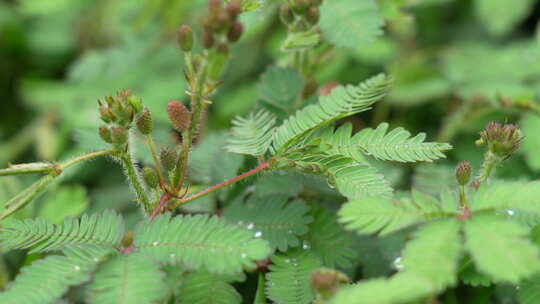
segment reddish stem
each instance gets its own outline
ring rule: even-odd
[[[135,248],[134,244],[131,244],[129,247],[121,249],[120,251],[122,254],[126,254],[126,255],[132,252]]]
[[[163,207],[165,203],[169,200],[170,196],[166,191],[162,196],[161,196],[159,204],[154,208],[149,218],[151,220],[156,217],[159,213],[159,212]]]

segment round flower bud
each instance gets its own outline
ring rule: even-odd
[[[313,6],[308,9],[305,17],[308,22],[313,25],[318,23],[319,22],[320,14],[319,8],[315,6]]]
[[[119,145],[124,144],[127,142],[128,137],[128,133],[126,129],[122,127],[113,127],[111,131],[112,142]]]
[[[210,12],[212,15],[216,15],[222,8],[222,1],[220,0],[209,0],[208,3],[208,8]]]
[[[293,11],[290,5],[284,5],[280,7],[280,18],[283,24],[284,23],[286,25],[292,24],[294,22],[295,18]]]
[[[150,167],[144,167],[142,170],[142,175],[145,182],[150,188],[157,188],[159,184],[159,181],[156,170]]]
[[[456,179],[459,185],[463,186],[467,185],[470,180],[472,173],[472,169],[469,162],[465,161],[461,161],[456,168]]]
[[[321,268],[314,271],[311,276],[310,281],[311,285],[318,295],[324,299],[328,299],[332,297],[336,292],[341,285],[349,282],[349,278],[343,273],[333,269],[327,268]]]
[[[243,32],[243,26],[240,22],[236,22],[232,24],[227,35],[228,41],[231,42],[235,42],[239,40]]]
[[[136,125],[138,130],[144,135],[149,135],[152,131],[153,127],[153,123],[150,111],[146,108],[144,108],[142,112],[139,115],[136,121]]]
[[[175,152],[167,147],[162,147],[160,151],[160,155],[159,155],[161,163],[163,167],[166,171],[171,171],[175,168],[177,156]]]
[[[190,124],[191,120],[191,114],[183,104],[176,100],[172,100],[174,101],[169,102],[167,106],[167,112],[171,123],[174,129],[180,132],[186,131]]]
[[[194,35],[192,29],[189,25],[183,25],[181,26],[180,26],[177,32],[177,37],[178,43],[181,49],[185,52],[189,52],[193,49],[194,41]]]
[[[130,96],[126,98],[126,102],[130,105],[134,113],[139,113],[142,109],[142,100],[140,97],[131,95]]]
[[[113,143],[112,136],[111,132],[109,128],[105,126],[103,126],[99,128],[99,135],[104,142],[111,144]]]
[[[214,45],[214,35],[211,29],[204,26],[201,36],[202,43],[204,48],[209,49]]]
[[[230,1],[226,8],[228,14],[231,20],[236,20],[237,16],[241,13],[242,9],[240,2],[236,0]]]

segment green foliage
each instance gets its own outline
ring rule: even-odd
[[[45,202],[43,202],[43,206],[39,212],[39,215],[45,220],[53,223],[54,224],[61,224],[65,217],[75,217],[79,216],[88,208],[89,200],[85,188],[79,185],[80,186],[65,187],[61,187],[52,191],[49,193]]]
[[[291,114],[294,108],[294,105],[304,85],[304,82],[301,76],[295,69],[270,66],[262,75],[257,88],[262,106],[280,117],[285,117]]]
[[[227,207],[223,215],[226,220],[245,228],[251,232],[257,238],[262,238],[268,242],[272,250],[286,251],[290,247],[295,247],[299,246],[300,242],[298,237],[307,233],[308,229],[308,224],[314,219],[308,215],[309,208],[304,202],[297,200],[291,202],[287,202],[287,197],[274,195],[263,197],[252,197],[245,203],[238,201]]]
[[[233,127],[231,131],[233,138],[229,140],[227,148],[229,152],[252,155],[253,156],[263,156],[271,145],[272,139],[272,129],[275,123],[275,118],[269,112],[263,111],[258,111],[260,112],[250,114],[247,118],[237,117],[233,122]]]
[[[519,285],[518,294],[519,304],[535,304],[539,303],[540,297],[540,275],[536,275],[526,280]]]
[[[465,224],[464,230],[466,239],[466,246],[470,253],[479,271],[488,275],[496,281],[516,283],[540,270],[540,261],[538,257],[538,249],[528,240],[527,236],[528,232],[526,228],[516,223],[492,216],[478,216],[473,218]]]
[[[519,0],[511,2],[500,0],[479,0],[474,2],[475,7],[475,11],[479,19],[490,33],[494,36],[502,36],[507,34],[521,21],[526,17],[534,3],[532,0]]]
[[[527,114],[524,118],[521,123],[522,129],[525,134],[530,134],[530,136],[525,136],[522,143],[522,151],[525,155],[525,158],[528,164],[532,169],[537,171],[540,170],[540,154],[536,153],[536,149],[540,144],[540,136],[536,135],[536,130],[540,129],[540,117],[532,114]]]
[[[92,281],[87,288],[89,303],[98,303],[102,304],[113,303],[155,303],[164,297],[165,293],[163,286],[163,280],[164,274],[159,269],[158,265],[139,254],[134,254],[130,255],[122,255],[116,256],[99,267],[94,276]]]
[[[118,246],[123,234],[124,226],[123,221],[121,216],[111,211],[106,211],[101,214],[96,214],[89,216],[85,214],[80,219],[70,218],[66,218],[62,225],[53,224],[47,222],[41,218],[33,219],[27,219],[23,221],[15,220],[8,221],[4,226],[0,235],[3,247],[9,249],[17,249],[32,248],[31,252],[40,252],[44,251],[59,250],[71,246],[80,246],[95,245],[107,247],[111,247]]]
[[[308,105],[289,118],[280,126],[276,129],[273,142],[273,146],[278,153],[285,151],[299,141],[310,132],[316,129],[329,124],[341,118],[349,116],[369,109],[370,106],[386,95],[392,82],[392,77],[381,74],[368,79],[357,86],[340,86],[333,89],[330,95],[321,97],[317,104]]]
[[[416,192],[412,198],[404,198],[399,201],[395,201],[377,197],[369,197],[350,201],[342,207],[339,213],[339,221],[345,224],[346,228],[361,233],[369,234],[376,233],[383,235],[391,233],[417,223],[421,223],[433,218],[441,217],[444,215],[444,211],[436,199],[427,195]]]
[[[151,259],[164,264],[179,263],[190,269],[205,270],[216,273],[236,273],[241,271],[243,267],[251,267],[255,266],[254,260],[263,259],[270,253],[270,248],[266,242],[260,239],[255,239],[252,233],[216,217],[211,217],[204,215],[170,217],[170,213],[157,217],[151,221],[147,220],[139,224],[134,233],[135,245],[142,254]]]
[[[286,254],[274,255],[272,259],[273,264],[269,267],[270,272],[266,274],[267,294],[272,301],[278,304],[308,304],[315,298],[309,281],[312,271],[322,266],[320,259],[315,255],[307,251],[299,249]]]
[[[402,128],[397,128],[387,133],[386,132],[389,126],[387,123],[382,123],[375,129],[365,129],[355,135],[351,141],[356,144],[366,153],[382,160],[405,162],[430,161],[445,157],[443,152],[452,148],[449,144],[431,143],[424,142],[426,136],[423,132],[410,139],[410,133]]]
[[[180,302],[188,304],[202,303],[215,304],[238,304],[242,302],[242,296],[223,278],[214,274],[205,272],[196,272],[187,275],[184,279],[180,296]]]
[[[384,24],[377,7],[376,1],[370,0],[365,1],[345,0],[336,0],[334,1],[325,1],[321,7],[321,17],[320,24],[326,38],[335,45],[349,48],[358,49],[374,40],[375,38],[383,33],[381,28]]]

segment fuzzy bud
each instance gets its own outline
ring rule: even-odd
[[[204,48],[209,49],[214,45],[214,35],[211,29],[207,27],[204,27],[202,32],[201,37],[202,43]]]
[[[145,182],[150,188],[157,188],[159,184],[159,181],[156,170],[150,167],[144,167],[142,170],[142,175]]]
[[[309,5],[308,0],[295,0],[293,9],[299,14],[303,14]]]
[[[491,121],[480,134],[481,138],[477,143],[479,145],[487,144],[488,150],[493,154],[503,159],[510,157],[513,153],[519,149],[522,138],[523,138],[518,127],[512,124],[508,124],[502,125],[496,122]]]
[[[286,25],[292,24],[294,22],[295,18],[293,11],[290,5],[284,5],[280,7],[280,18],[283,24],[284,23]]]
[[[159,155],[161,163],[163,167],[166,171],[171,171],[175,168],[177,156],[175,152],[167,147],[162,147],[160,151],[160,155]]]
[[[336,292],[341,285],[349,282],[349,278],[344,274],[340,272],[333,269],[327,268],[321,268],[314,271],[313,272],[310,279],[311,285],[318,295],[325,299],[330,299]]]
[[[243,27],[242,23],[238,22],[234,22],[236,23],[232,24],[227,35],[228,41],[231,42],[235,42],[239,40],[243,32]]]
[[[192,29],[189,25],[184,25],[180,26],[177,32],[177,40],[180,47],[184,52],[189,52],[193,49],[194,41],[194,35]]]
[[[228,27],[228,26],[230,22],[231,21],[228,13],[224,11],[221,11],[216,15],[215,20],[213,24],[213,28],[215,32],[221,32]]]
[[[464,186],[468,184],[470,180],[472,173],[472,169],[469,162],[465,161],[461,161],[456,168],[456,179],[459,185]]]
[[[209,0],[208,3],[208,8],[211,14],[213,15],[217,15],[220,11],[222,8],[222,1],[220,0]]]
[[[108,107],[104,105],[100,105],[99,109],[100,115],[101,120],[105,122],[105,123],[109,123],[113,121],[114,120],[114,116],[113,114]]]
[[[179,101],[173,100],[167,106],[167,112],[171,123],[174,129],[180,132],[186,131],[190,124],[191,120],[191,114],[183,104]]]
[[[150,111],[146,108],[144,108],[137,118],[136,123],[137,129],[144,135],[149,135],[152,131],[153,127],[153,123]]]
[[[99,135],[104,142],[111,144],[113,143],[112,136],[111,132],[109,128],[105,126],[103,126],[99,128]]]
[[[234,1],[229,2],[226,9],[229,16],[231,20],[236,20],[237,16],[241,13],[242,9],[240,2],[236,0],[232,0]]]
[[[142,109],[142,100],[140,97],[131,95],[132,96],[130,96],[126,98],[126,102],[130,105],[134,113],[139,113]]]
[[[320,11],[318,7],[314,6],[308,9],[306,13],[306,19],[309,23],[313,25],[318,23],[320,18]]]
[[[126,143],[128,138],[128,133],[126,129],[122,127],[114,127],[113,129],[112,127],[111,134],[112,142],[115,144],[121,145]]]

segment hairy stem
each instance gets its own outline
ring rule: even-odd
[[[170,195],[167,193],[163,193],[157,206],[155,206],[149,218],[151,220],[157,216],[165,204],[170,198]]]
[[[245,179],[257,173],[265,170],[269,168],[270,166],[268,162],[262,162],[256,167],[242,174],[218,184],[192,195],[185,198],[177,201],[174,206],[175,208],[179,206],[187,203],[198,198],[205,196],[218,190],[226,186],[231,185],[235,183]]]
[[[489,151],[487,151],[485,155],[483,164],[482,165],[481,170],[478,176],[472,184],[473,188],[479,188],[479,186],[489,178],[491,174],[493,174],[494,170],[496,167],[500,162],[499,158]]]
[[[161,165],[156,151],[157,151],[155,144],[152,137],[148,134],[145,138],[146,140],[146,144],[150,151],[158,176],[160,185],[163,186],[165,183],[165,178],[161,169]]]
[[[101,151],[97,151],[82,155],[74,158],[60,165],[60,168],[63,170],[72,166],[73,165],[83,161],[89,160],[97,157],[111,155],[115,153],[115,151],[113,150],[99,150]]]
[[[146,212],[150,212],[151,208],[150,204],[141,180],[140,175],[137,170],[128,152],[124,154],[121,158],[123,166],[126,170],[126,174],[130,183],[134,190],[136,194],[138,202],[143,206],[143,208]]]
[[[37,181],[28,188],[22,192],[18,194],[5,204],[4,211],[0,215],[0,220],[4,219],[25,206],[44,191],[55,179],[58,175],[50,173]]]

